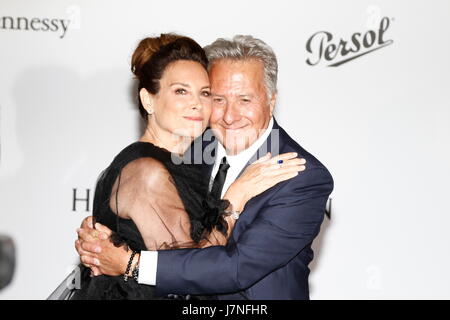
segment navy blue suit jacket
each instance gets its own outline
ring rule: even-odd
[[[310,272],[308,266],[313,258],[312,242],[319,232],[324,217],[326,202],[333,188],[333,179],[326,167],[293,140],[275,121],[273,129],[279,132],[279,153],[297,152],[299,156],[306,159],[306,169],[294,178],[280,183],[249,201],[237,222],[227,245],[210,247],[203,249],[186,249],[158,251],[156,287],[157,294],[220,294],[219,299],[309,299],[308,277]],[[272,142],[273,130],[267,140],[267,148],[276,154],[277,146]]]

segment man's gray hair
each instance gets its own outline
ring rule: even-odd
[[[264,72],[265,84],[269,100],[277,91],[277,81],[278,65],[276,56],[271,47],[261,40],[248,35],[237,35],[231,40],[220,38],[204,48],[209,61],[209,66],[213,65],[215,61],[220,59],[243,60],[249,60],[253,59],[261,61],[264,67]]]

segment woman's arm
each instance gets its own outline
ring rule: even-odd
[[[164,249],[175,247],[197,247],[190,237],[190,223],[188,215],[179,196],[170,174],[162,163],[152,158],[139,158],[126,165],[117,179],[113,187],[110,199],[110,208],[122,218],[133,220],[137,227],[146,245],[149,250]]]
[[[182,205],[175,188],[165,167],[154,159],[143,158],[134,161],[126,166],[122,172],[120,184],[118,180],[114,186],[111,201],[111,208],[122,217],[133,219],[141,233],[147,247],[151,250],[168,248],[175,243],[178,248],[203,248],[211,246],[225,245],[236,222],[232,217],[227,217],[228,228],[226,236],[215,229],[203,240],[196,245],[192,240],[189,233],[190,227],[189,218]],[[297,159],[295,153],[287,153],[270,159],[270,154],[254,163],[246,169],[239,179],[234,182],[223,196],[233,205],[234,210],[242,211],[247,201],[255,195],[259,194],[279,182],[295,177],[299,172],[304,170],[304,159]],[[92,230],[84,228],[79,233],[79,237],[84,243],[76,242],[76,247],[85,265],[102,265],[98,272],[109,275],[118,275],[124,272],[124,266],[131,255],[123,249],[114,247],[105,240],[96,240],[91,237]],[[106,233],[110,232],[106,227],[99,227]],[[283,167],[278,164],[278,160],[284,160]]]
[[[229,201],[230,205],[228,209],[229,213],[236,212],[239,214],[243,211],[246,203],[252,198],[258,195],[279,183],[290,179],[298,175],[298,172],[304,171],[306,160],[297,158],[297,153],[292,152],[281,154],[272,158],[270,152],[248,166],[239,178],[230,185],[223,198]],[[210,235],[219,245],[225,245],[236,223],[236,219],[229,215],[225,219],[227,226],[227,232],[225,236],[216,229],[213,229]]]

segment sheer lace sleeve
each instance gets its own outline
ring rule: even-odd
[[[110,199],[110,208],[123,219],[132,219],[136,225],[148,250],[152,250],[176,248],[203,247],[214,245],[225,245],[227,238],[220,232],[213,230],[199,242],[194,242],[191,237],[191,221],[180,197],[172,177],[164,165],[154,158],[145,157],[137,159],[129,163],[122,169],[113,186]]]

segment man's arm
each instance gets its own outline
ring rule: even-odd
[[[244,290],[263,278],[268,274],[283,266],[299,253],[304,247],[311,243],[320,231],[320,226],[323,220],[326,202],[333,188],[333,179],[327,170],[323,168],[315,168],[306,171],[297,177],[286,183],[272,198],[248,228],[240,236],[234,244],[225,247],[217,246],[204,249],[191,249],[158,251],[157,266],[156,288],[159,295],[171,293],[182,294],[210,294],[234,292]]]
[[[287,182],[271,199],[248,229],[243,232],[234,244],[225,247],[217,246],[201,249],[164,250],[156,252],[142,252],[139,283],[156,284],[158,294],[163,295],[168,293],[183,294],[209,294],[233,292],[244,290],[278,268],[284,265],[315,239],[318,233],[323,220],[326,202],[333,188],[333,180],[326,168],[315,168],[307,170],[295,178]],[[115,248],[109,240],[92,240],[89,229],[83,229],[78,232],[83,242],[77,248],[78,252],[85,250],[90,255],[81,255],[83,264],[97,266],[101,273],[111,275],[122,274],[130,253],[121,248]],[[100,226],[104,232],[108,231],[106,227]]]

